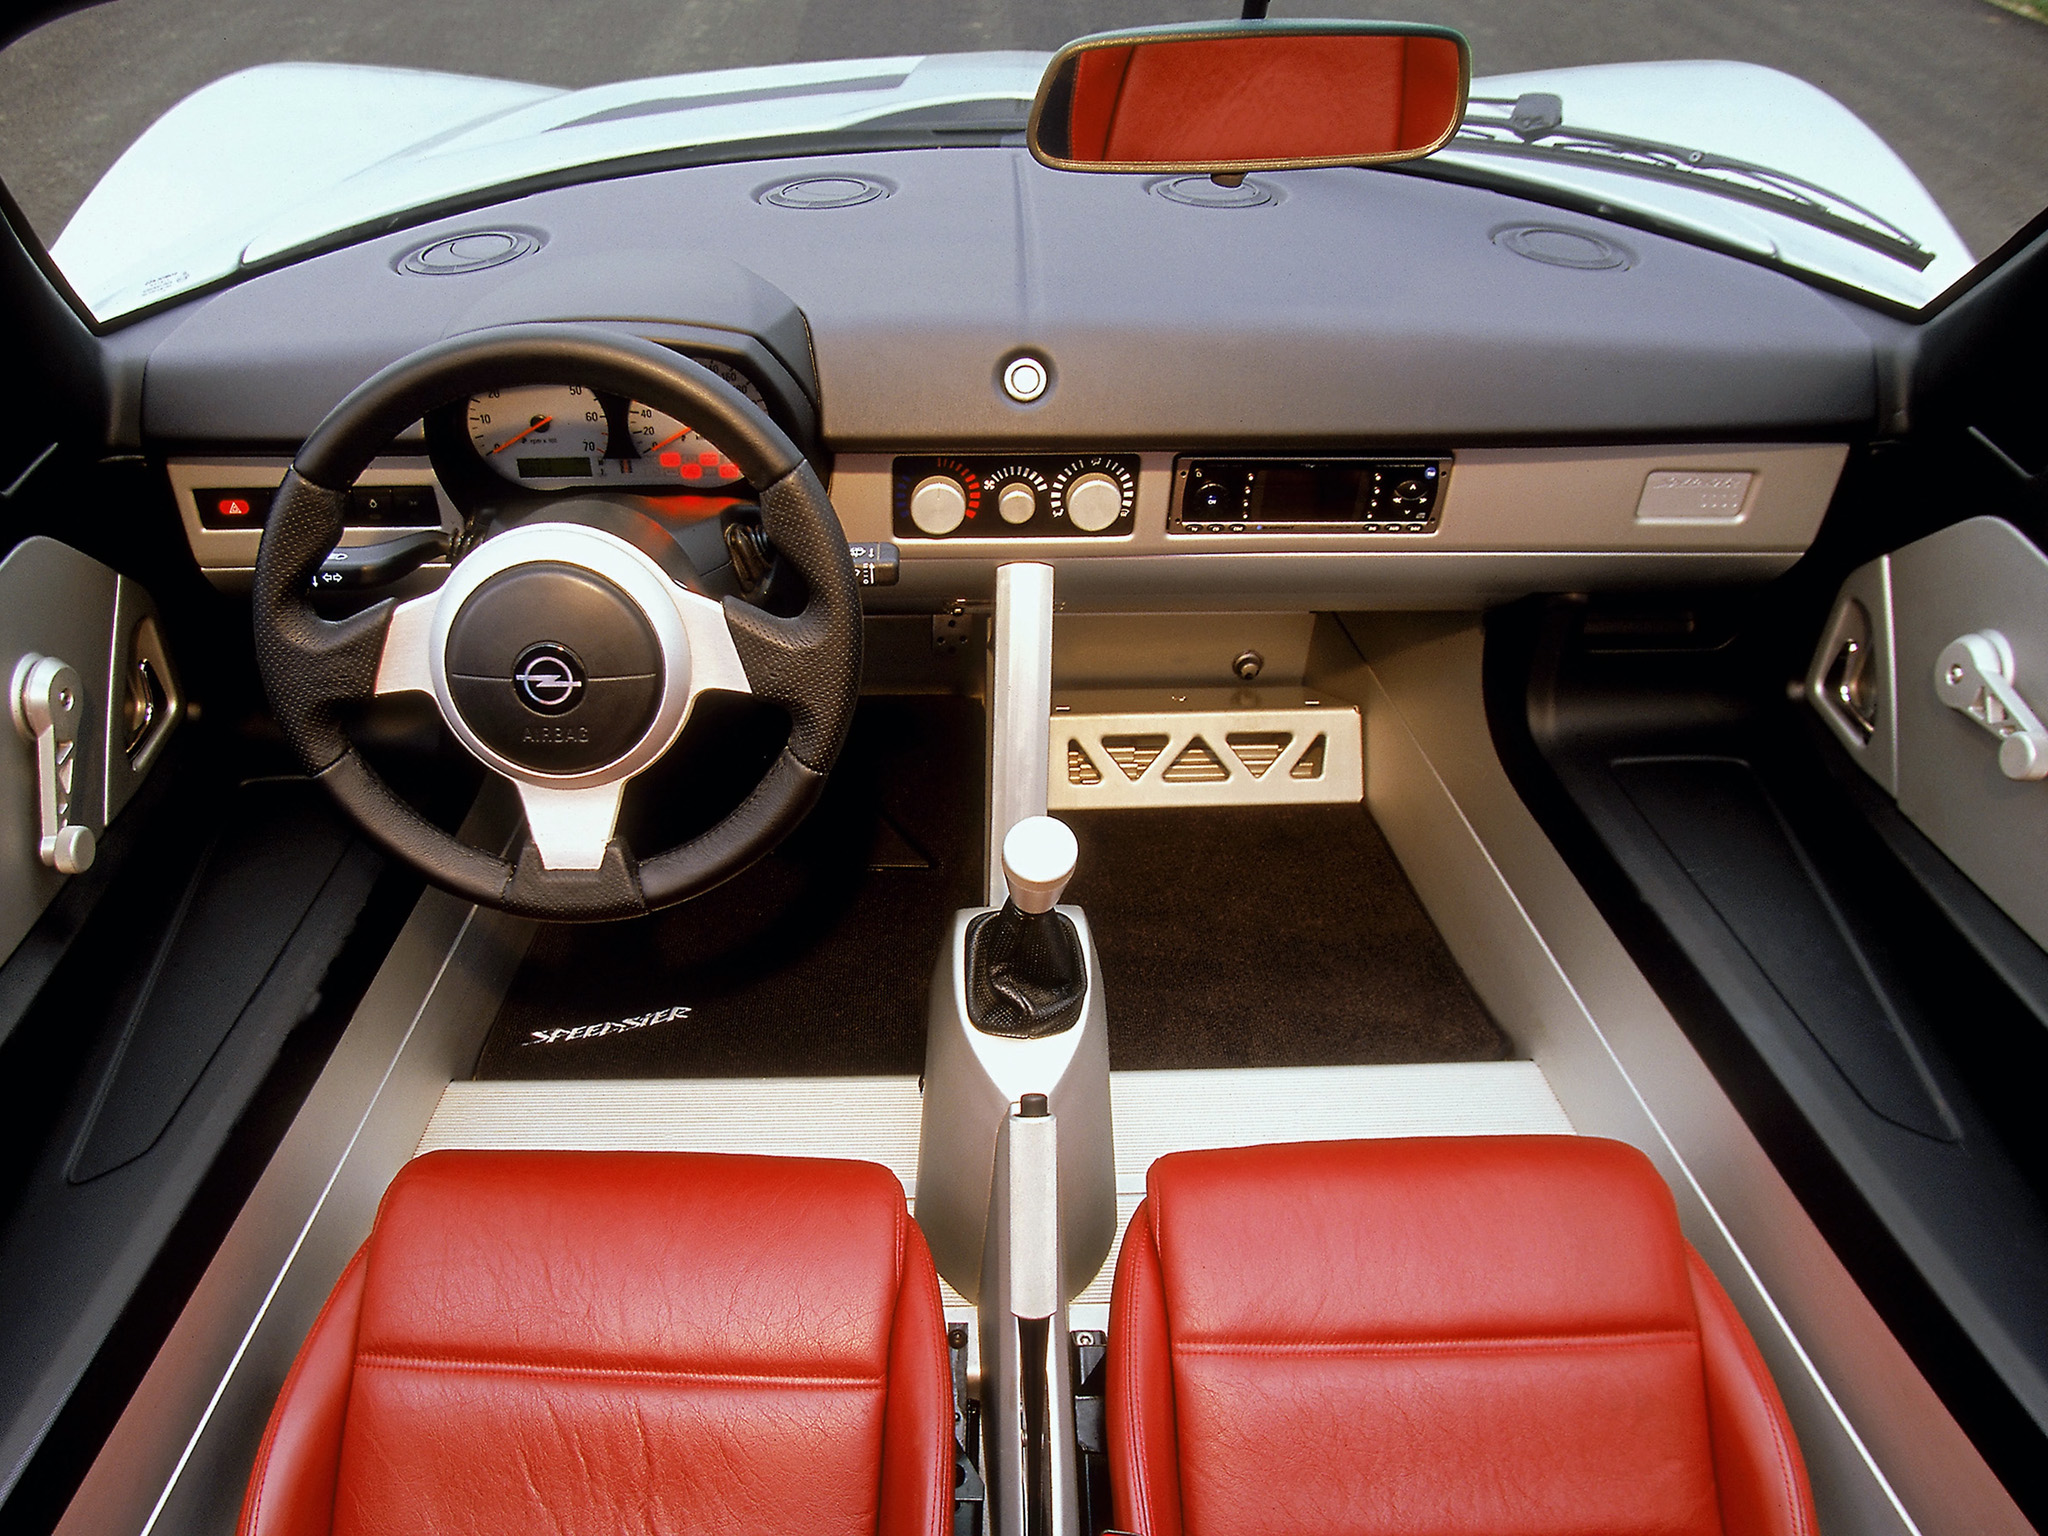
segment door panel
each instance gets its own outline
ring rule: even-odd
[[[1935,687],[1936,664],[1946,647],[1963,635],[1990,631],[2002,635],[2013,651],[2015,690],[2037,709],[2048,706],[2048,559],[2010,523],[1979,516],[1908,545],[1891,557],[1897,655],[1897,797],[1900,810],[2039,944],[2048,945],[2048,781],[2016,781],[2001,771],[1999,738],[1942,700]]]
[[[1958,709],[1993,695],[2010,685],[2015,721],[2048,704],[2048,409],[2038,360],[2048,346],[2048,237],[2038,230],[2004,267],[1935,319],[1885,344],[1877,363],[1904,403],[1871,423],[1886,435],[1853,446],[1835,502],[1810,552],[1778,582],[1748,591],[1611,593],[1522,603],[1488,617],[1488,720],[1517,786],[1871,1302],[2028,1517],[2048,1530],[2048,1147],[2039,1134],[2039,1088],[2048,1075],[2048,784],[2000,771],[2001,737]],[[1944,702],[1951,646],[1978,635],[1962,677],[2000,680]],[[1940,1529],[1946,1513],[1929,1508],[1914,1515]]]
[[[0,564],[0,677],[8,688],[13,729],[0,733],[0,963],[11,954],[71,876],[51,866],[40,854],[43,835],[38,745],[28,732],[15,696],[24,685],[23,665],[36,656],[57,657],[73,669],[82,683],[82,708],[69,766],[67,824],[84,827],[97,842],[160,754],[183,707],[153,606],[141,586],[52,538],[34,536],[15,547]]]
[[[1997,636],[2010,651],[2012,691],[2040,717],[2048,702],[2048,558],[2016,526],[1984,515],[1952,525],[1860,567],[1846,578],[1807,673],[1807,698],[1861,768],[1895,798],[1900,811],[2038,945],[2048,945],[2048,780],[2016,779],[2001,769],[2001,736],[2021,723],[1991,710],[1993,729],[1942,698],[1936,673],[1946,651],[1963,636]]]
[[[0,565],[0,668],[5,674],[13,726],[0,741],[0,960],[13,950],[70,877],[46,864],[38,852],[41,839],[38,752],[33,740],[25,738],[13,695],[23,684],[18,675],[23,659],[41,654],[67,662],[84,683],[83,709],[78,725],[68,819],[98,837],[105,832],[105,781],[109,678],[119,578],[113,571],[51,539],[34,537],[15,548]]]

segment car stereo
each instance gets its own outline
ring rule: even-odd
[[[1244,456],[1227,458],[1178,458],[1168,528],[1169,534],[1428,533],[1436,528],[1441,492],[1450,470],[1450,457],[1288,457]]]

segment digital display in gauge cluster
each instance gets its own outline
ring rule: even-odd
[[[739,466],[691,427],[646,404],[607,396],[577,385],[541,385],[486,391],[470,398],[465,418],[470,442],[482,461],[505,479],[537,491],[599,486],[622,489],[643,487],[658,494],[679,491],[722,492],[743,484]]]
[[[1345,457],[1305,458],[1264,457],[1178,459],[1168,527],[1169,533],[1428,533],[1436,528],[1440,498],[1452,464],[1449,457]]]
[[[1139,461],[1135,455],[897,456],[892,467],[892,519],[897,537],[910,539],[1122,537],[1133,532]]]

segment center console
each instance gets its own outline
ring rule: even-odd
[[[1096,951],[1084,912],[1059,903],[1078,856],[1072,832],[1046,815],[1052,610],[1050,570],[1012,564],[998,580],[989,806],[1001,903],[957,912],[934,973],[929,1009],[916,1180],[916,1216],[942,1277],[976,1308],[979,1336],[982,1466],[988,1526],[998,1536],[1079,1533],[1083,1517],[1067,1308],[1101,1270],[1114,1242],[1117,1216],[1106,1009]]]

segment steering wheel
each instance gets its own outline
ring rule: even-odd
[[[786,435],[753,403],[702,366],[649,342],[582,327],[523,325],[477,333],[430,347],[381,371],[340,402],[303,445],[275,497],[259,550],[252,596],[257,661],[274,714],[296,755],[374,841],[442,887],[480,904],[543,920],[593,920],[629,916],[678,902],[732,876],[770,850],[814,804],[851,724],[861,668],[861,607],[845,537],[822,484]],[[330,622],[312,608],[310,581],[342,535],[348,488],[395,435],[436,408],[486,389],[569,382],[623,396],[689,422],[734,461],[758,494],[766,537],[805,579],[807,604],[795,617],[779,618],[732,596],[720,603],[680,587],[649,554],[610,531],[568,520],[523,522],[470,548],[437,592]],[[792,723],[786,746],[748,797],[723,820],[684,844],[642,860],[614,834],[624,785],[672,747],[703,692],[747,692],[785,707]],[[338,705],[406,691],[429,694],[449,731],[487,768],[512,782],[524,803],[529,833],[515,864],[459,842],[401,801],[354,749],[338,724]]]

